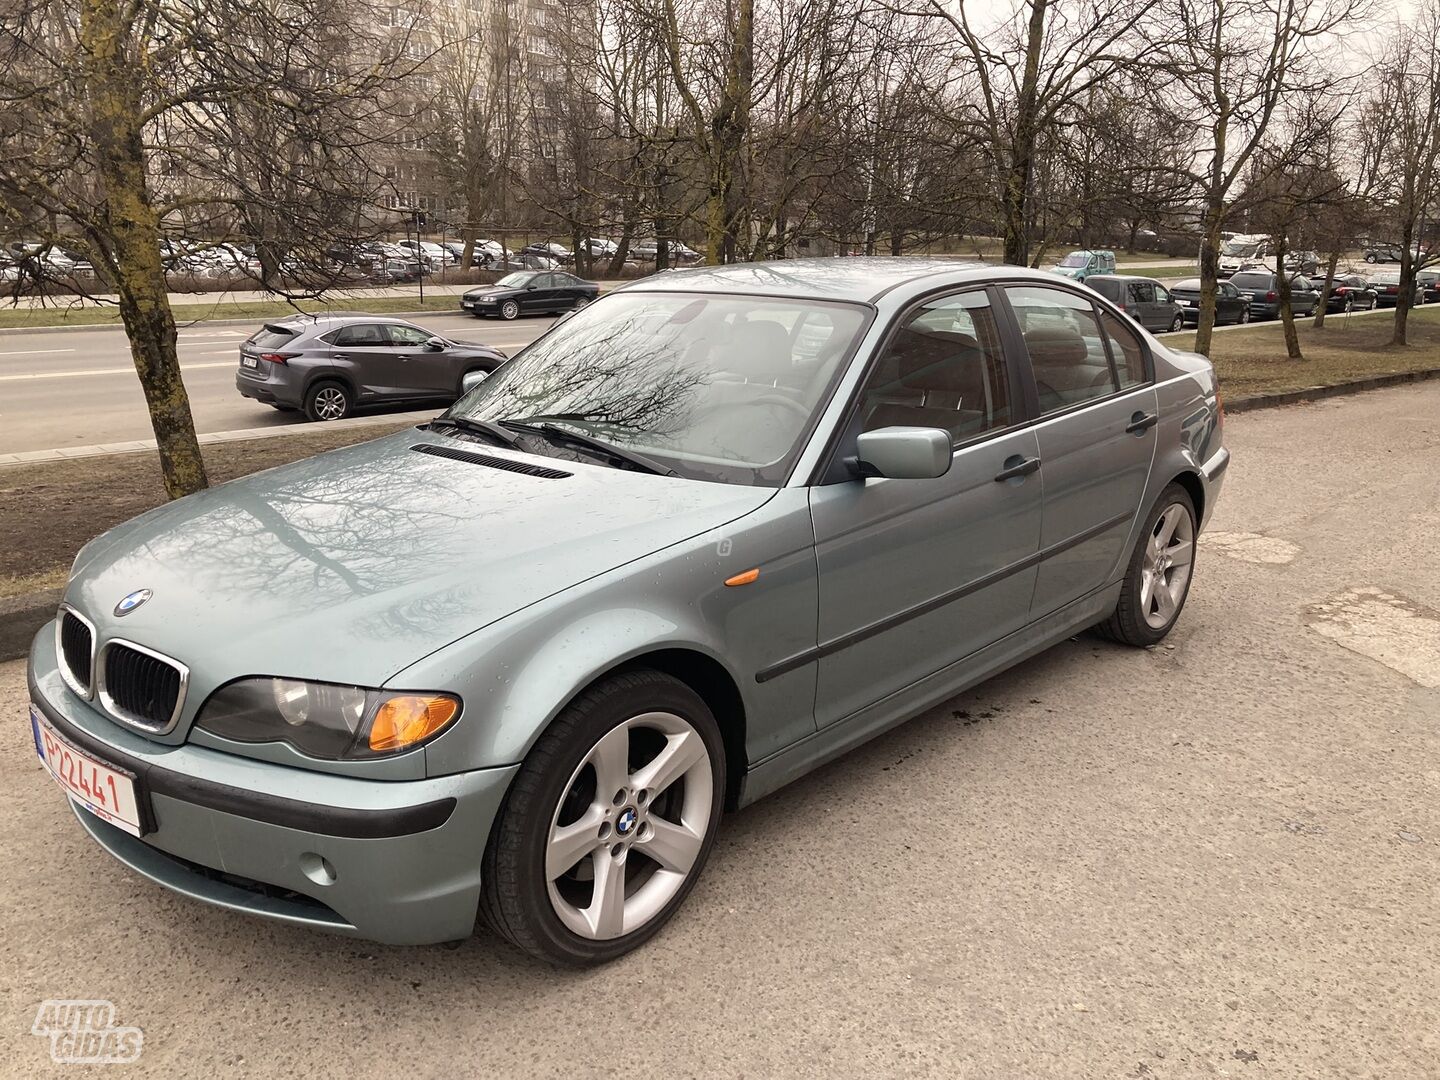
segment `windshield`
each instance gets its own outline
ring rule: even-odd
[[[474,420],[546,422],[568,427],[661,462],[684,477],[773,487],[783,481],[842,361],[868,320],[868,309],[851,304],[712,294],[638,292],[614,294],[580,311],[513,358],[453,406],[449,414]],[[547,453],[544,443],[531,440],[525,448]]]
[[[1253,242],[1244,242],[1231,240],[1224,243],[1221,248],[1221,254],[1234,257],[1255,257],[1258,253],[1259,245]]]
[[[1086,254],[1081,252],[1072,252],[1065,257],[1058,265],[1067,268],[1079,268],[1087,266],[1091,258]]]
[[[497,281],[495,285],[513,288],[522,287],[532,279],[535,275],[533,273],[517,272],[506,275]]]

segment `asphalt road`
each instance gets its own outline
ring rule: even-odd
[[[1082,636],[935,710],[726,821],[708,872],[673,925],[641,952],[602,970],[577,975],[535,966],[484,933],[456,948],[390,949],[263,923],[174,897],[116,865],[87,840],[32,757],[21,663],[0,666],[0,783],[7,824],[0,834],[0,1074],[50,1075],[47,1042],[30,1032],[44,998],[110,999],[119,1023],[144,1029],[143,1058],[124,1075],[504,1077],[673,1076],[1089,1078],[1336,1077],[1435,1078],[1440,1053],[1440,579],[1440,382],[1232,418],[1227,431],[1235,462],[1200,555],[1190,604],[1167,646],[1138,652]]]
[[[44,334],[0,334],[0,454],[118,442],[154,437],[124,333],[118,329],[78,329]],[[179,357],[199,433],[304,424],[297,413],[284,413],[241,396],[233,384],[240,343],[261,324],[250,326],[190,326],[179,330]],[[412,321],[446,336],[492,344],[510,353],[539,335],[553,320],[531,317],[511,323],[477,320],[465,314],[426,315]]]

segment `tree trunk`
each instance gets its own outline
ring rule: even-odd
[[[1223,202],[1217,197],[1212,197],[1208,202],[1204,222],[1204,230],[1200,253],[1201,307],[1198,319],[1194,351],[1206,356],[1210,354],[1218,290],[1218,255],[1221,242],[1220,235],[1224,221]]]
[[[1313,321],[1313,328],[1318,329],[1323,328],[1330,294],[1331,294],[1340,255],[1338,250],[1332,252],[1327,263],[1326,274],[1319,303]]]
[[[159,245],[159,219],[148,190],[141,128],[143,107],[138,72],[124,46],[131,27],[118,0],[83,0],[80,13],[80,33],[91,105],[90,126],[104,202],[100,209],[109,241],[120,311],[155,433],[166,491],[172,499],[206,488],[207,478],[178,361],[175,323],[169,301]]]
[[[1031,0],[1031,12],[1028,26],[1025,64],[1015,118],[1013,144],[1003,193],[1004,261],[1008,264],[1023,266],[1027,264],[1030,244],[1028,199],[1038,127],[1037,104],[1040,62],[1044,43],[1045,22],[1050,0]]]
[[[1303,360],[1294,318],[1290,280],[1284,265],[1288,247],[1288,239],[1283,233],[1277,237],[1276,266],[1277,286],[1279,309],[1288,356],[1294,360]]]
[[[1406,220],[1402,229],[1400,278],[1391,344],[1398,346],[1408,345],[1408,315],[1415,292],[1415,268],[1412,250],[1415,234],[1412,220]]]

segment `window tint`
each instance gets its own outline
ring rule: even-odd
[[[420,328],[396,324],[391,324],[387,327],[391,343],[398,346],[409,347],[422,345],[434,335]]]
[[[1101,312],[1101,319],[1116,365],[1121,387],[1125,388],[1146,382],[1146,374],[1142,346],[1135,334],[1118,319],[1106,312]]]
[[[387,346],[388,342],[384,327],[378,324],[355,324],[340,328],[334,339],[334,344],[339,347],[376,346]]]
[[[1231,282],[1227,281],[1218,283],[1218,295],[1228,298],[1234,298],[1238,296],[1238,289]]]
[[[247,343],[263,350],[270,351],[278,350],[288,344],[294,338],[294,332],[284,328],[266,325],[249,338]]]
[[[1171,303],[1171,295],[1164,287],[1158,284],[1154,284],[1153,287],[1155,294],[1155,300],[1160,303]]]
[[[537,289],[547,289],[555,287],[555,275],[546,273],[538,275],[529,283]]]
[[[918,426],[944,429],[959,441],[1012,423],[1010,391],[998,329],[987,295],[982,291],[972,291],[935,300],[909,314],[879,360],[860,396],[862,431],[894,426]]]
[[[1035,378],[1042,415],[1114,393],[1118,385],[1093,307],[1088,301],[1067,292],[1042,286],[1010,286],[1006,291],[1026,344]]]
[[[1151,282],[1130,282],[1129,287],[1129,297],[1131,303],[1150,303],[1155,301],[1155,288]]]
[[[1268,290],[1273,287],[1273,275],[1266,273],[1249,273],[1243,272],[1232,275],[1231,282],[1239,289],[1254,289]]]

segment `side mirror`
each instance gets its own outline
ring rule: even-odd
[[[531,282],[526,284],[526,291],[534,291],[539,287],[533,282]]]
[[[476,370],[465,373],[462,378],[462,395],[468,393],[483,382],[488,376],[488,372],[481,370]]]
[[[933,479],[945,475],[951,466],[953,452],[951,436],[942,429],[895,426],[862,433],[857,437],[857,453],[851,467],[859,476],[898,479]]]
[[[442,351],[446,348],[448,343],[443,339],[437,336],[428,339],[425,343],[425,348],[432,351]]]

